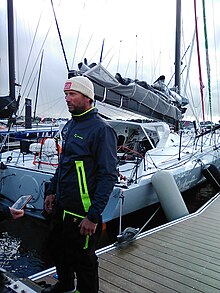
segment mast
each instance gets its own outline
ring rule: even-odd
[[[7,0],[8,10],[7,8],[8,26],[8,51],[9,57],[8,55],[9,61],[9,90],[10,94],[9,95],[12,100],[15,100],[15,71],[14,52],[14,26],[13,7],[13,0]]]
[[[101,64],[103,56],[103,52],[104,48],[105,39],[104,37],[102,44],[100,57],[99,63],[100,62]]]
[[[212,115],[212,105],[211,88],[211,83],[210,66],[209,57],[208,42],[207,29],[206,18],[205,1],[205,0],[202,1],[203,7],[203,12],[204,30],[205,43],[206,55],[206,65],[207,73],[208,85],[209,103],[210,114],[211,122],[213,122]]]
[[[137,80],[137,34],[136,36],[136,52],[135,65],[135,80]]]
[[[16,112],[18,107],[19,99],[16,102],[15,95],[15,72],[14,51],[14,31],[13,10],[13,0],[7,0],[7,11],[8,39],[8,63],[9,85],[9,95],[0,97],[0,117],[3,118],[8,118],[8,127],[10,128],[11,124],[15,122],[15,118]]]
[[[196,0],[194,0],[194,11],[195,21],[196,37],[197,53],[198,63],[199,77],[200,91],[202,107],[202,115],[203,123],[205,122],[204,105],[204,98],[203,89],[204,87],[202,79],[202,72],[201,67],[200,54],[199,43],[198,30],[197,17],[197,13]]]
[[[9,84],[9,95],[0,97],[0,117],[3,118],[7,118],[12,121],[12,115],[16,113],[17,103],[15,99],[15,73],[14,52],[14,31],[13,10],[13,0],[7,0],[7,11],[8,39],[8,62]]]
[[[176,0],[176,36],[175,55],[175,88],[177,93],[180,94],[181,89],[180,88],[180,76],[181,58],[181,51],[180,47],[181,43],[181,0]]]
[[[34,111],[33,120],[37,119],[36,118],[36,111],[38,99],[39,90],[40,80],[41,74],[42,64],[44,52],[44,49],[42,52],[40,63],[40,67],[39,72],[37,85],[36,96]]]

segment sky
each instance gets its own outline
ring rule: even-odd
[[[69,68],[77,70],[77,64],[87,57],[88,63],[99,62],[103,40],[104,44],[102,64],[114,75],[119,71],[123,77],[137,78],[151,84],[162,74],[166,76],[166,82],[172,87],[174,83],[172,77],[174,73],[175,45],[176,0],[135,0],[53,0],[56,15]],[[42,62],[36,115],[50,117],[69,117],[63,92],[63,86],[67,76],[67,69],[58,34],[51,4],[51,0],[14,0],[15,37],[16,61],[16,82],[22,85],[16,89],[23,94],[19,112],[22,113],[25,96],[32,99],[32,108],[34,112],[41,57]],[[194,0],[182,0],[182,20],[181,55],[184,56],[181,68],[182,72],[181,94],[186,96],[191,100],[184,118],[194,120],[196,115],[198,120],[202,121],[201,99],[199,85],[198,64],[196,48],[196,42],[192,40],[195,31]],[[219,78],[220,38],[220,20],[216,12],[220,10],[220,0],[205,0],[206,14],[211,82],[211,100],[213,121],[218,121],[220,117]],[[0,0],[0,7],[0,95],[8,95],[7,64],[7,47],[6,0]],[[197,14],[200,51],[205,113],[205,119],[210,120],[210,110],[206,63],[202,4],[202,0],[197,0]]]

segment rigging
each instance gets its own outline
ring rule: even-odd
[[[63,43],[61,36],[61,35],[57,19],[53,3],[53,0],[51,0],[51,3],[52,7],[55,20],[58,33],[62,49],[66,65],[68,73],[70,71],[66,55]]]

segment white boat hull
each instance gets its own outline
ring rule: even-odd
[[[126,177],[127,182],[118,182],[115,187],[111,195],[108,203],[103,213],[103,222],[108,222],[119,217],[121,215],[125,215],[157,203],[159,200],[151,182],[151,176],[156,172],[160,170],[168,170],[173,176],[181,193],[201,183],[205,179],[202,173],[203,168],[213,164],[220,170],[220,156],[219,145],[215,144],[215,148],[208,143],[201,148],[199,145],[193,146],[186,145],[179,154],[179,146],[171,135],[173,144],[165,146],[169,141],[168,137],[163,147],[155,148],[147,151],[137,167],[135,159],[120,160],[119,167],[120,172]],[[41,213],[43,209],[44,197],[46,186],[50,181],[56,169],[56,157],[49,158],[49,162],[53,162],[55,164],[36,164],[36,159],[32,154],[22,155],[17,150],[13,152],[7,152],[2,154],[2,163],[0,171],[1,184],[0,185],[0,193],[11,203],[15,202],[21,195],[31,194],[33,197],[28,207],[27,212],[33,216],[38,217],[42,217]],[[122,127],[120,130],[117,125],[118,132],[122,133]],[[6,158],[13,157],[10,161]],[[118,153],[124,156],[124,153]],[[160,139],[163,141],[164,137]]]

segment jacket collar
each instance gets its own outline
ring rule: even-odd
[[[98,110],[94,107],[91,108],[84,112],[80,114],[74,115],[73,113],[72,115],[72,119],[76,120],[77,121],[85,120],[92,116],[92,115],[97,114]]]

